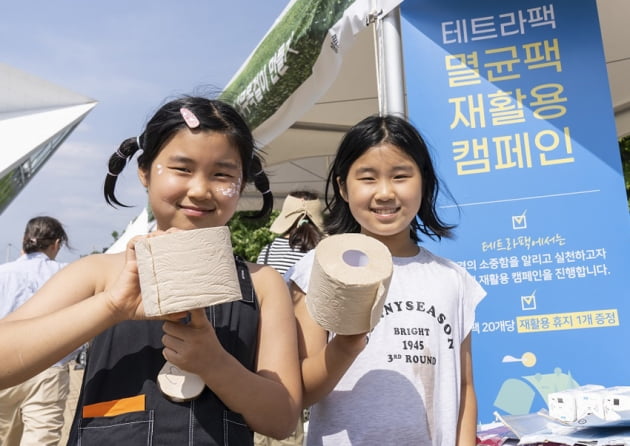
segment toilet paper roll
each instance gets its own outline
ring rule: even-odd
[[[391,254],[386,246],[374,238],[361,234],[340,234],[330,236],[320,241],[316,248],[306,300],[307,309],[315,321],[325,329],[334,333],[348,335],[368,332],[376,326],[380,318],[393,270]]]
[[[139,240],[135,246],[144,311],[147,316],[159,316],[242,299],[230,238],[230,231],[226,226],[217,227],[176,232]]]

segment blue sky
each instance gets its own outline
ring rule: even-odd
[[[147,0],[95,2],[60,0],[53,2],[39,0],[31,2],[5,2],[0,11],[0,39],[3,43],[2,60],[11,66],[98,101],[96,106],[36,176],[0,216],[0,263],[18,257],[25,223],[36,215],[52,215],[65,225],[73,250],[63,249],[59,256],[61,261],[71,261],[94,250],[101,250],[113,242],[112,231],[121,232],[142,209],[146,201],[145,192],[136,178],[135,161],[123,173],[117,192],[122,201],[135,207],[116,210],[106,204],[101,193],[108,158],[124,139],[138,134],[149,117],[165,99],[201,88],[207,91],[218,90],[224,87],[281,13],[289,0],[244,0],[214,1],[210,0],[152,1]]]

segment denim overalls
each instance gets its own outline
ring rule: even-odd
[[[207,386],[198,398],[188,402],[178,403],[169,400],[161,394],[156,382],[158,374],[165,361],[162,355],[162,321],[125,321],[107,330],[95,338],[90,347],[80,395],[68,444],[84,446],[101,445],[178,445],[253,445],[253,434],[240,414],[230,411]],[[247,266],[243,260],[234,256],[243,300],[207,307],[206,312],[223,347],[251,371],[255,369],[259,308]]]

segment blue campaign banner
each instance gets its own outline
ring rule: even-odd
[[[431,147],[439,174],[458,206],[443,194],[438,203],[446,221],[458,224],[455,241],[424,242],[428,248],[463,265],[489,293],[478,308],[473,335],[474,373],[479,405],[479,421],[485,423],[494,420],[493,412],[515,415],[546,409],[549,393],[587,384],[630,385],[630,356],[623,348],[630,335],[630,222],[595,0],[510,0],[406,0],[401,7],[405,72],[410,120],[418,127]]]

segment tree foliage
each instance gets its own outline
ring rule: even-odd
[[[278,215],[280,211],[273,211],[269,219],[255,220],[245,218],[248,213],[242,212],[237,212],[231,219],[228,224],[231,233],[231,237],[234,253],[251,262],[255,262],[261,249],[270,242],[277,236],[268,230],[271,223]]]

